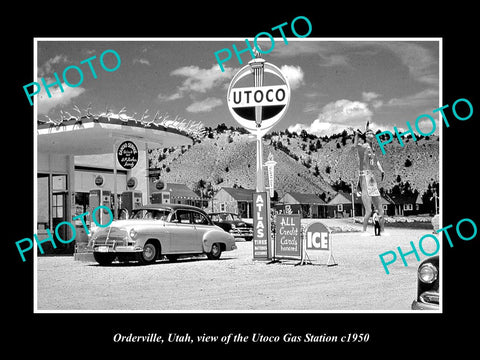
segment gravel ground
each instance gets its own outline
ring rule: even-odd
[[[310,257],[316,265],[294,266],[297,261],[285,261],[273,264],[252,260],[252,242],[237,241],[237,250],[223,253],[219,261],[208,260],[204,257],[182,259],[175,263],[161,261],[149,266],[115,263],[104,268],[95,263],[75,261],[69,256],[37,257],[37,311],[67,310],[72,311],[82,310],[203,311],[274,311],[375,310],[410,310],[410,305],[416,295],[416,270],[419,263],[412,254],[407,256],[408,266],[404,266],[399,255],[397,262],[389,267],[390,275],[386,275],[378,255],[399,246],[406,252],[411,250],[409,242],[413,241],[417,245],[420,237],[430,231],[418,229],[387,229],[389,236],[377,237],[373,236],[361,237],[354,232],[332,233],[333,253],[338,266],[326,267],[328,252],[311,252]],[[424,241],[424,249],[431,252],[436,248],[428,242]],[[334,219],[327,226],[342,227]],[[419,251],[422,260],[427,257]]]

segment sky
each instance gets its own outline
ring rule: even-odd
[[[226,97],[228,85],[235,73],[252,58],[247,51],[240,55],[243,65],[239,61],[231,48],[234,43],[240,51],[246,48],[245,40],[241,38],[137,39],[121,41],[117,39],[64,39],[46,40],[39,38],[37,42],[37,83],[42,77],[48,85],[54,82],[54,72],[63,82],[64,93],[55,85],[50,88],[53,97],[48,98],[44,88],[35,96],[39,120],[49,117],[59,119],[61,111],[77,115],[72,109],[76,106],[82,111],[91,103],[92,113],[103,113],[107,108],[114,113],[120,112],[138,118],[143,114],[153,117],[156,112],[183,119],[202,122],[206,126],[214,127],[221,123],[235,127],[239,126],[228,111]],[[281,37],[275,39],[272,51],[262,56],[265,60],[279,67],[289,81],[292,90],[290,104],[285,116],[272,130],[306,131],[322,136],[340,132],[349,127],[364,129],[368,120],[373,129],[392,130],[394,126],[405,130],[407,120],[413,125],[421,114],[432,114],[432,110],[441,106],[439,72],[441,58],[439,41],[435,39],[382,39],[329,40],[318,38],[288,38],[288,45]],[[122,61],[116,71],[105,71],[98,60],[106,50],[115,50]],[[234,56],[223,64],[225,71],[221,70],[213,53],[225,48],[230,49]],[[111,51],[103,56],[104,65],[112,70],[118,61]],[[76,87],[68,87],[62,78],[63,70],[72,65],[80,67],[83,75],[83,81],[74,67],[65,74],[68,82]],[[270,39],[259,37],[259,44],[264,51],[272,47]],[[429,132],[433,125],[424,119],[418,123],[423,132]],[[94,56],[91,62],[97,76],[95,80],[87,63],[79,63]]]

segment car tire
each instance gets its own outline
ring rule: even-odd
[[[149,242],[144,245],[142,252],[138,254],[138,259],[141,264],[146,264],[146,265],[154,263],[157,258],[158,254],[158,249],[153,242]]]
[[[214,243],[213,245],[212,243],[211,251],[208,253],[207,254],[208,259],[213,260],[218,260],[220,257],[222,252],[221,247],[222,246],[218,243]]]
[[[114,260],[116,256],[115,254],[104,253],[94,252],[94,258],[96,262],[100,265],[105,266],[110,265]]]

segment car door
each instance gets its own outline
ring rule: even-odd
[[[192,221],[192,215],[190,210],[182,209],[177,209],[171,218],[172,226],[171,227],[171,251],[177,253],[197,253],[202,251],[198,244],[195,224]]]
[[[203,249],[203,242],[204,234],[212,230],[214,225],[208,219],[205,215],[197,211],[192,211],[192,220],[195,225],[196,231],[197,246],[201,249]]]

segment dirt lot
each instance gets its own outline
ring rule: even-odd
[[[204,257],[184,259],[174,263],[161,261],[149,266],[115,263],[104,268],[95,263],[74,261],[72,257],[38,257],[37,262],[37,311],[80,310],[206,311],[230,310],[257,311],[273,311],[376,310],[410,310],[410,305],[416,294],[416,270],[419,263],[412,254],[407,257],[409,267],[405,267],[398,256],[397,262],[389,267],[390,275],[386,275],[378,255],[399,246],[406,252],[411,250],[409,242],[413,241],[417,246],[419,238],[430,230],[389,228],[389,236],[377,237],[373,236],[361,237],[356,232],[332,233],[333,253],[338,266],[326,267],[327,252],[311,252],[310,257],[317,265],[294,266],[296,260],[272,264],[252,260],[252,242],[238,241],[236,251],[225,252],[219,261],[208,260]],[[434,251],[434,246],[424,241],[425,251]],[[419,252],[422,260],[427,257]]]

